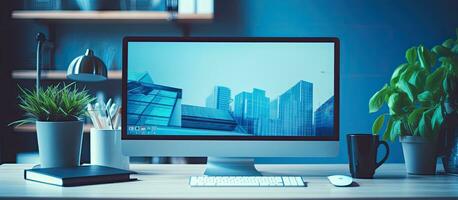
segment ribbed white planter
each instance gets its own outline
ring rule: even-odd
[[[436,150],[436,145],[433,141],[417,136],[401,136],[400,139],[402,146],[404,157],[407,173],[411,174],[422,175],[434,175],[436,172],[436,163],[437,159]]]
[[[40,167],[44,168],[51,167],[71,167],[78,166],[80,163],[83,129],[83,121],[70,121],[60,122],[38,121],[36,123],[38,145],[40,161]]]

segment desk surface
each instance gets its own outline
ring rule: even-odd
[[[318,164],[310,165],[257,165],[258,169],[265,175],[302,175],[307,182],[308,187],[298,188],[264,188],[260,187],[242,188],[235,187],[217,188],[191,188],[188,184],[189,175],[201,175],[204,170],[204,165],[158,165],[132,164],[130,169],[140,173],[134,176],[140,181],[65,188],[23,180],[23,170],[33,167],[32,165],[4,164],[0,167],[0,198],[12,198],[16,197],[20,199],[31,198],[64,198],[68,199],[77,198],[90,198],[101,199],[105,198],[128,199],[237,199],[331,199],[358,198],[427,198],[436,199],[440,198],[458,199],[458,176],[443,175],[427,176],[421,176],[407,175],[403,164],[384,164],[378,170],[374,179],[355,179],[359,186],[340,188],[332,186],[325,176],[337,174],[348,174],[348,165],[339,164],[327,165]]]

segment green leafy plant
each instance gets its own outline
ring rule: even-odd
[[[28,123],[33,123],[36,121],[75,121],[86,114],[86,108],[87,104],[92,102],[95,99],[89,95],[87,89],[78,90],[75,83],[61,86],[60,84],[54,86],[50,86],[45,89],[41,88],[38,91],[34,90],[25,89],[19,86],[20,93],[19,97],[19,107],[26,112],[24,119],[13,122],[9,125],[17,125],[17,126]]]
[[[449,39],[445,41],[440,45],[436,45],[430,50],[422,45],[408,49],[405,54],[406,62],[397,67],[394,71],[389,82],[373,95],[369,102],[369,113],[375,113],[386,103],[389,109],[389,113],[383,113],[376,118],[373,124],[372,130],[373,134],[379,134],[386,120],[386,127],[383,134],[383,140],[394,140],[399,136],[409,135],[414,136],[420,136],[434,139],[438,134],[443,124],[445,115],[444,104],[446,102],[455,107],[457,106],[458,86],[457,82],[458,78],[458,29],[456,29],[457,39]]]

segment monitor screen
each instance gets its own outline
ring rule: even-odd
[[[124,41],[124,81],[125,105],[124,136],[128,137],[132,136],[169,138],[174,137],[192,139],[197,137],[204,138],[271,138],[335,138],[336,106],[335,96],[337,60],[336,41],[331,39],[314,40],[308,39],[272,40],[227,40],[221,39],[207,40],[189,40],[148,38],[138,39]]]

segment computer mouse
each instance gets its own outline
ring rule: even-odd
[[[327,177],[331,184],[338,187],[343,187],[351,185],[353,181],[352,177],[347,176],[343,175],[332,175]]]

